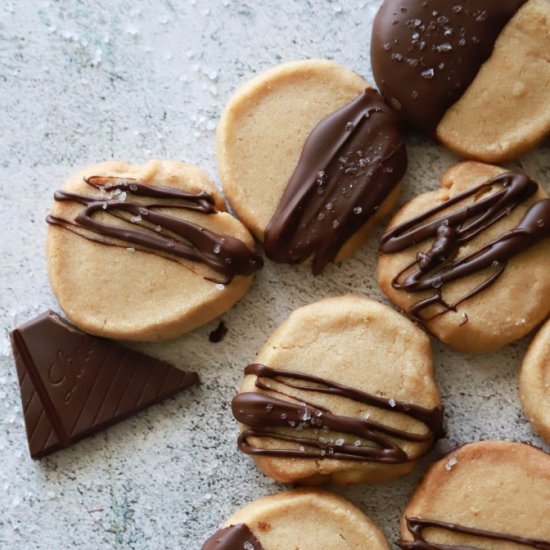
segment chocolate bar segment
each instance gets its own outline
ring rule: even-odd
[[[11,339],[19,380],[30,453],[33,458],[40,458],[122,420],[199,382],[197,373],[187,373],[168,364],[112,341],[92,336],[82,332],[50,310],[13,331]]]

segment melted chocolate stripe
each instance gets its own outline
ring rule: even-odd
[[[220,235],[203,227],[180,218],[156,211],[160,208],[192,210],[206,215],[217,213],[212,195],[204,192],[194,194],[162,185],[146,185],[134,180],[95,176],[84,180],[91,186],[103,193],[110,193],[108,197],[103,196],[93,197],[59,191],[54,194],[55,201],[67,201],[79,203],[84,207],[72,221],[60,217],[49,215],[46,219],[49,224],[59,226],[92,241],[113,246],[120,246],[99,239],[95,236],[110,238],[139,246],[142,251],[200,262],[225,276],[225,283],[229,283],[235,275],[250,275],[263,267],[263,260],[242,241],[229,235]],[[106,221],[99,221],[93,215],[104,213],[133,224],[136,228],[110,224]],[[149,203],[135,203],[115,198],[123,193],[157,200]]]
[[[473,536],[483,538],[505,542],[510,542],[534,548],[538,550],[550,550],[550,541],[519,536],[503,533],[466,527],[452,523],[448,523],[440,521],[406,517],[408,531],[413,535],[413,541],[408,541],[400,540],[397,544],[404,550],[477,550],[478,547],[441,544],[431,543],[426,540],[423,534],[423,530],[429,528],[434,528]]]
[[[327,117],[315,127],[306,141],[299,161],[278,206],[265,231],[265,247],[267,256],[276,261],[286,263],[301,263],[312,257],[312,271],[317,275],[335,258],[343,244],[369,220],[402,178],[406,169],[406,151],[397,119],[375,90],[368,89],[354,101]]]
[[[422,292],[434,290],[432,295],[417,301],[408,312],[422,320],[430,320],[451,310],[455,310],[458,305],[492,285],[503,273],[508,261],[525,250],[550,236],[550,199],[543,199],[533,204],[518,225],[481,249],[460,259],[456,259],[461,247],[511,212],[520,204],[534,195],[538,188],[537,184],[525,175],[506,173],[463,193],[409,221],[402,224],[387,232],[382,238],[380,249],[383,253],[394,253],[417,245],[429,239],[434,239],[429,249],[418,253],[415,261],[392,279],[392,287],[408,292]],[[453,304],[449,304],[441,297],[444,285],[490,268],[494,270],[484,281]],[[496,185],[501,185],[502,189],[478,201],[431,221],[426,220],[472,196],[490,189]],[[439,305],[443,308],[430,318],[421,317],[423,310],[432,305]]]
[[[527,0],[456,0],[452,1],[430,0],[385,0],[375,19],[371,44],[371,61],[376,81],[384,97],[404,119],[416,127],[433,134],[447,110],[460,98],[474,79],[482,65],[492,54],[496,40],[506,25]]]
[[[390,438],[396,438],[404,441],[427,442],[442,435],[442,409],[436,408],[431,410],[407,403],[379,397],[330,381],[315,376],[289,371],[276,370],[261,364],[252,364],[245,368],[245,375],[257,375],[255,384],[258,388],[282,395],[295,401],[291,402],[268,395],[252,392],[238,394],[232,401],[233,414],[237,420],[248,427],[238,438],[239,449],[247,454],[291,458],[328,458],[386,463],[393,464],[407,462],[409,458],[402,448]],[[263,382],[262,378],[271,379],[284,386],[310,392],[336,395],[387,410],[400,412],[424,423],[429,429],[423,434],[407,432],[366,419],[332,414],[330,410],[286,393]],[[301,446],[301,449],[266,449],[249,444],[249,438],[264,438],[293,443]],[[357,438],[353,445],[346,444],[343,440],[338,444],[325,438],[318,433],[329,431],[340,433]],[[276,432],[276,428],[290,428],[294,431],[304,431],[304,435]],[[296,382],[308,382],[304,385]],[[361,440],[371,443],[366,445]],[[312,430],[314,437],[310,437]]]
[[[247,525],[243,524],[238,524],[232,526],[220,529],[204,543],[201,550],[264,550],[264,548],[254,535]]]

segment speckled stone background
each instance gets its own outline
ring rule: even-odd
[[[38,463],[28,457],[17,381],[8,338],[9,329],[48,308],[57,308],[48,284],[43,247],[46,227],[44,221],[53,192],[71,172],[96,161],[115,158],[141,162],[153,157],[181,159],[201,165],[215,179],[214,134],[220,111],[239,83],[276,63],[308,57],[331,57],[370,78],[369,53],[370,27],[380,1],[338,0],[106,0],[6,0],[0,6],[0,195],[1,244],[0,345],[0,549],[199,549],[204,540],[229,514],[251,500],[284,488],[259,473],[235,447],[236,425],[230,415],[228,403],[240,384],[241,372],[270,333],[294,309],[325,296],[356,292],[382,299],[374,278],[378,232],[353,259],[317,278],[300,269],[267,264],[250,293],[224,318],[230,330],[224,342],[210,345],[207,336],[215,323],[167,345],[143,346],[148,352],[200,373],[203,385]],[[434,341],[438,380],[446,406],[447,436],[414,474],[388,485],[337,489],[372,516],[392,541],[396,539],[399,515],[423,471],[436,456],[458,443],[486,438],[504,438],[543,444],[531,431],[520,408],[517,391],[517,371],[526,346],[527,340],[481,357],[453,353]],[[412,136],[409,140],[410,167],[402,200],[436,186],[439,174],[457,160],[440,147]],[[519,165],[548,187],[550,182],[549,146],[522,158]]]

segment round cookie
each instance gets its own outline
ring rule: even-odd
[[[374,76],[384,97],[411,125],[435,136],[450,149],[463,156],[487,162],[502,162],[512,159],[532,148],[550,133],[550,66],[547,60],[548,41],[550,34],[550,2],[546,0],[504,0],[497,2],[485,0],[473,0],[443,3],[438,0],[384,0],[375,20],[371,45],[371,56]]]
[[[550,445],[550,320],[543,325],[532,342],[522,363],[519,386],[522,405],[527,416],[534,428],[546,442]]]
[[[267,256],[281,263],[311,264],[314,274],[320,273],[330,261],[341,261],[360,246],[375,223],[390,211],[398,197],[400,182],[406,170],[406,153],[398,119],[378,94],[357,74],[333,61],[323,60],[304,60],[281,65],[255,77],[236,92],[223,112],[217,131],[217,153],[220,176],[224,191],[236,214],[258,239],[264,242]]]
[[[315,550],[389,550],[389,546],[383,534],[370,518],[346,500],[332,493],[311,489],[299,489],[262,498],[246,506],[231,517],[219,531],[215,534],[202,546],[202,550],[286,550],[290,549]]]
[[[550,202],[538,184],[524,175],[507,172],[501,168],[474,162],[466,162],[453,166],[442,176],[440,189],[417,196],[396,214],[381,242],[378,275],[380,288],[396,306],[422,322],[431,333],[454,349],[471,352],[491,351],[523,337],[545,318],[550,310],[550,220]]]
[[[252,457],[263,472],[279,481],[315,484],[331,481],[342,484],[377,483],[403,476],[412,470],[418,458],[428,452],[437,437],[442,436],[442,407],[434,379],[430,342],[424,332],[389,307],[361,296],[349,295],[325,299],[297,310],[276,330],[257,355],[255,364],[246,367],[244,380],[239,393],[232,401],[232,412],[240,424],[239,448]]]
[[[446,550],[454,549],[513,550],[527,548],[550,549],[550,455],[529,445],[502,441],[486,441],[478,443],[471,443],[458,448],[434,464],[429,470],[413,495],[405,510],[401,523],[401,540],[398,545],[403,549],[417,549]]]
[[[170,161],[152,161],[140,167],[123,162],[107,162],[89,167],[69,179],[61,191],[57,191],[48,221],[47,252],[49,278],[54,292],[64,312],[80,328],[95,335],[123,340],[156,341],[171,339],[204,324],[223,313],[242,297],[252,282],[252,274],[262,266],[262,259],[255,253],[253,238],[242,224],[226,212],[223,199],[202,171],[192,165]]]

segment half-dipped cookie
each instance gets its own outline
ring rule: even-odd
[[[439,394],[433,378],[433,366],[429,339],[419,328],[389,307],[364,297],[350,296],[328,298],[297,310],[276,330],[258,354],[254,363],[245,368],[245,378],[239,393],[232,401],[232,412],[240,424],[239,449],[252,457],[263,472],[279,481],[314,484],[329,481],[343,484],[376,483],[396,478],[412,470],[417,459],[429,451],[437,437],[442,436],[442,409]]]
[[[546,442],[550,445],[550,321],[546,321],[531,343],[523,361],[520,374],[520,382],[519,386],[522,405],[529,420],[534,428]]]
[[[403,118],[413,126],[435,136],[448,147],[462,156],[490,162],[502,162],[515,157],[533,147],[550,133],[550,65],[548,61],[548,45],[550,38],[550,2],[546,0],[461,0],[445,2],[438,0],[384,0],[375,20],[371,45],[371,57],[374,76],[384,97]]]
[[[152,161],[141,167],[122,162],[108,162],[89,167],[68,180],[61,191],[56,192],[54,204],[48,217],[47,254],[49,275],[53,290],[63,310],[78,327],[95,335],[126,340],[158,341],[174,338],[217,317],[241,298],[251,284],[253,275],[262,265],[262,258],[256,253],[252,236],[242,224],[226,212],[223,200],[207,177],[196,167],[179,162]]]
[[[550,550],[550,455],[530,445],[500,441],[486,441],[464,445],[450,453],[432,466],[416,490],[405,510],[401,523],[401,539],[398,545],[404,550],[517,550],[527,549]]]
[[[370,518],[346,500],[332,493],[310,489],[299,489],[262,498],[248,505],[229,518],[225,525],[204,543],[201,550],[286,550],[290,549],[309,550],[389,550],[389,546],[382,532]]]
[[[550,309],[550,203],[540,185],[525,174],[510,172],[498,167],[474,162],[466,162],[454,166],[442,176],[440,189],[417,196],[395,215],[381,241],[378,276],[381,289],[396,306],[424,324],[427,329],[443,342],[460,351],[483,352],[494,350],[524,336],[546,317]]]
[[[314,274],[321,273],[329,262],[342,260],[360,246],[375,223],[390,211],[397,199],[400,182],[406,170],[406,152],[397,117],[377,93],[360,76],[335,62],[324,60],[305,60],[278,66],[256,77],[241,87],[229,102],[221,118],[217,133],[217,154],[221,181],[226,195],[237,215],[259,240],[264,242],[267,256],[278,262],[294,264],[309,263]]]

